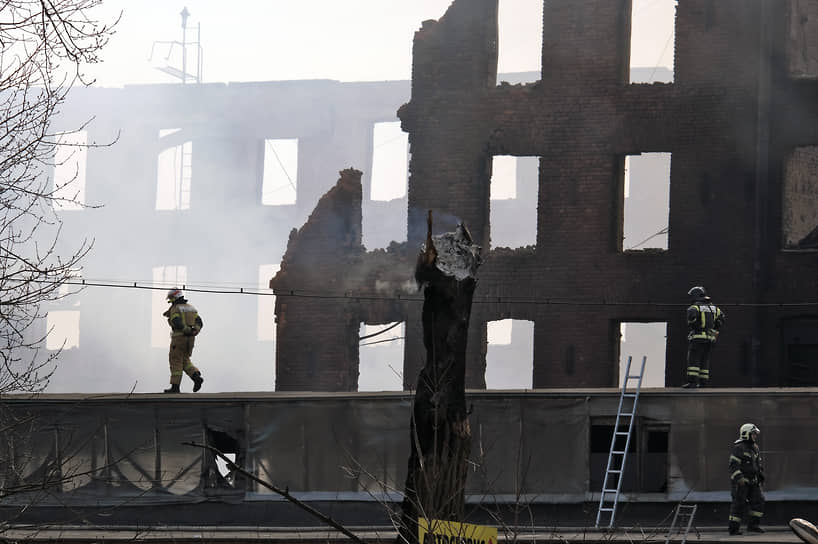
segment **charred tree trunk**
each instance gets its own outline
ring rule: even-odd
[[[473,244],[465,225],[459,225],[455,232],[432,237],[430,210],[426,243],[418,258],[415,275],[418,284],[424,288],[422,322],[426,361],[418,376],[410,428],[410,452],[398,540],[415,544],[418,540],[417,517],[463,521],[467,461],[470,451],[471,438],[465,396],[466,345],[472,298],[476,285],[475,273],[480,261],[480,247]]]

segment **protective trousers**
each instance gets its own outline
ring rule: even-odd
[[[179,335],[171,337],[169,354],[170,376],[170,385],[180,385],[183,372],[190,376],[200,371],[193,365],[190,359],[194,345],[195,337]]]
[[[687,379],[688,383],[699,385],[706,385],[709,381],[709,367],[710,353],[713,343],[709,341],[699,341],[693,340],[688,343],[687,364]]]
[[[757,527],[760,523],[763,512],[765,501],[760,485],[757,483],[748,483],[741,485],[733,481],[731,490],[732,500],[729,517],[730,526],[739,527],[746,512],[748,516],[748,527]]]

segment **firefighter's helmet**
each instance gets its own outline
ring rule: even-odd
[[[757,426],[752,423],[744,423],[740,428],[739,438],[742,440],[754,440],[754,434],[760,434],[760,430]]]
[[[688,295],[694,300],[698,300],[706,298],[707,294],[705,288],[702,286],[694,286],[688,291]]]
[[[183,296],[182,290],[181,290],[177,288],[173,288],[168,291],[166,296],[166,300],[171,303],[175,301]]]

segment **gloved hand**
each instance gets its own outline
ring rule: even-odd
[[[189,326],[185,326],[182,331],[185,336],[189,336],[192,335],[193,329]]]
[[[740,486],[749,484],[749,480],[744,477],[742,477],[737,480],[737,484]]]

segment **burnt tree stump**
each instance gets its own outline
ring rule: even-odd
[[[480,247],[474,244],[466,227],[461,223],[454,232],[432,237],[432,218],[430,210],[427,221],[427,239],[419,255],[415,271],[415,279],[424,292],[422,315],[423,338],[426,355],[426,361],[418,376],[410,427],[410,452],[398,540],[415,544],[418,539],[417,517],[462,521],[464,514],[464,494],[471,438],[465,394],[466,342],[473,294],[476,286],[476,270],[480,263]]]

